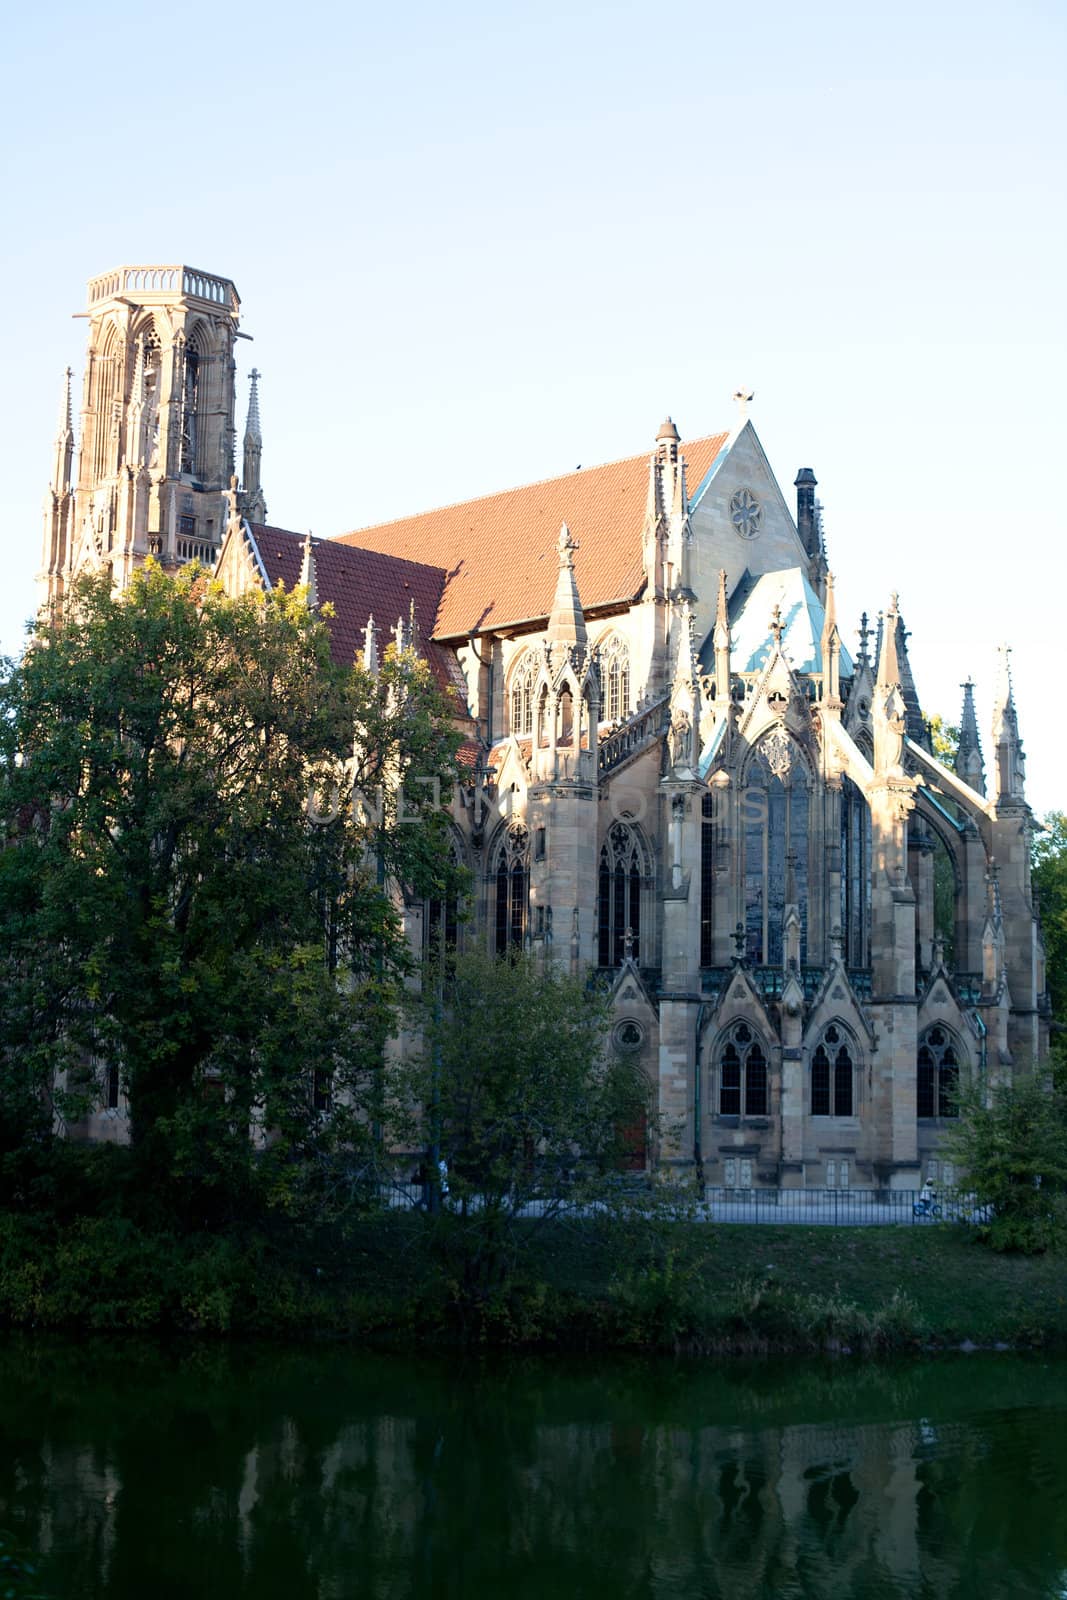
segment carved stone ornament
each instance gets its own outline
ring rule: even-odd
[[[760,530],[762,518],[762,508],[756,495],[751,489],[744,487],[737,490],[730,499],[729,512],[732,525],[739,536],[744,539],[749,540],[757,536]]]
[[[783,781],[788,777],[792,770],[794,762],[793,742],[783,729],[778,729],[765,739],[760,748],[773,775]]]

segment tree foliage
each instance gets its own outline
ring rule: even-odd
[[[1036,835],[1033,851],[1032,880],[1040,908],[1041,929],[1046,955],[1046,980],[1053,1016],[1053,1050],[1062,1077],[1067,1066],[1067,813],[1056,811],[1045,816],[1043,830]]]
[[[978,1205],[988,1209],[980,1234],[994,1249],[1034,1254],[1063,1243],[1067,1235],[1067,1097],[1043,1075],[1032,1070],[987,1091],[978,1080],[961,1086],[958,1123],[944,1141],[944,1152],[964,1170],[966,1186],[973,1191]]]
[[[366,1119],[353,1114],[376,1075],[407,958],[392,892],[396,885],[426,893],[442,872],[444,820],[433,806],[433,784],[414,785],[414,777],[451,781],[454,740],[442,700],[416,657],[388,655],[380,677],[332,662],[326,623],[308,609],[303,591],[228,598],[195,567],[170,578],[150,564],[117,599],[104,581],[83,580],[58,626],[39,634],[0,680],[0,806],[8,841],[0,856],[0,1150],[47,1138],[55,1113],[74,1119],[101,1096],[105,1071],[117,1066],[146,1183],[173,1204],[176,1186],[201,1215],[234,1203],[234,1194],[266,1173],[277,1197],[289,1201],[299,1155],[365,1136]],[[270,1155],[254,1157],[257,1133]],[[348,803],[354,785],[366,803]]]
[[[444,971],[428,969],[414,1009],[423,1047],[400,1076],[400,1109],[426,1148],[432,1169],[438,1157],[447,1164],[449,1194],[438,1223],[445,1254],[453,1260],[466,1294],[489,1294],[506,1280],[535,1225],[612,1201],[620,1189],[620,1164],[629,1131],[649,1114],[649,1086],[638,1065],[608,1049],[609,998],[583,980],[526,955],[502,960],[474,950],[452,958]]]

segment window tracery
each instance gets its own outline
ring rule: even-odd
[[[740,1021],[731,1026],[720,1042],[718,1053],[718,1108],[720,1116],[767,1116],[769,1108],[768,1062],[762,1041],[748,1023]]]
[[[530,735],[533,731],[534,703],[534,690],[537,673],[537,659],[534,650],[527,650],[521,655],[512,672],[510,691],[510,732],[517,737]]]
[[[749,764],[740,804],[744,837],[744,881],[746,956],[752,963],[776,965],[782,961],[784,912],[787,898],[797,905],[800,921],[800,962],[805,962],[808,915],[808,870],[810,771],[798,744],[780,727],[758,746]]]
[[[847,1031],[837,1023],[831,1023],[825,1029],[811,1057],[811,1115],[818,1116],[851,1117],[855,1114],[855,1048]]]
[[[618,634],[612,634],[601,649],[601,669],[604,688],[604,700],[603,715],[608,722],[624,721],[631,713],[631,679],[629,646]]]
[[[953,1117],[959,1114],[957,1098],[959,1084],[960,1054],[956,1041],[946,1028],[936,1025],[926,1028],[920,1038],[917,1055],[917,1114],[918,1118]]]
[[[603,967],[618,967],[629,953],[636,963],[640,960],[641,936],[641,901],[645,870],[645,855],[637,831],[619,820],[611,828],[600,853],[598,885],[598,964]]]
[[[521,822],[512,822],[505,831],[495,851],[493,866],[493,875],[495,902],[494,947],[497,954],[502,955],[513,949],[520,949],[524,946],[528,916],[529,886],[529,833]]]

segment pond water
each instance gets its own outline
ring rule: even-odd
[[[575,1597],[665,1600],[887,1600],[891,1597],[981,1600],[1067,1597],[1067,1362],[974,1354],[896,1366],[750,1363],[415,1359],[332,1346],[295,1351],[246,1347],[160,1350],[123,1344],[16,1343],[0,1346],[0,1524],[40,1556],[41,1586],[53,1600],[297,1600]]]

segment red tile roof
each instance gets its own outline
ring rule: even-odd
[[[438,639],[459,638],[477,630],[544,618],[550,611],[557,576],[556,541],[561,523],[566,521],[579,545],[574,566],[583,608],[634,598],[642,585],[641,539],[647,497],[649,454],[641,455],[340,536],[333,544],[432,563],[446,577],[433,631]],[[730,435],[724,433],[684,443],[689,488],[694,492]]]
[[[407,622],[413,602],[420,647],[442,688],[459,692],[461,703],[466,704],[466,684],[453,651],[432,642],[432,633],[446,578],[442,569],[374,551],[351,547],[335,540],[312,539],[319,604],[329,603],[335,611],[329,623],[333,659],[348,665],[362,654],[367,619],[373,615],[378,632],[379,653],[383,653],[401,616]],[[272,587],[282,583],[290,590],[300,583],[305,536],[275,527],[252,523],[251,530]]]

